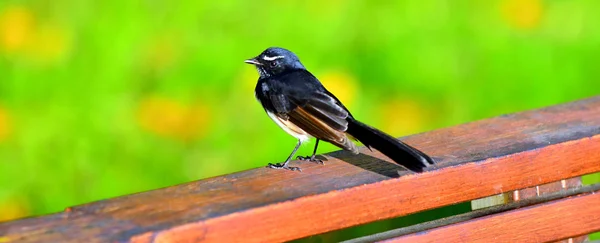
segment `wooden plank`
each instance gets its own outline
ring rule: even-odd
[[[471,201],[471,206],[472,210],[475,210],[492,206],[510,203],[511,202],[518,201],[523,199],[535,197],[554,192],[571,188],[579,187],[583,184],[580,176],[575,178],[565,179],[563,180],[535,186],[530,188],[520,189],[488,197],[478,199]]]
[[[539,185],[532,187],[518,190],[480,199],[475,200],[471,202],[473,210],[489,207],[491,206],[515,202],[530,198],[543,197],[544,195],[572,188],[582,187],[582,182],[581,177],[575,177],[577,178],[572,178],[545,184]],[[586,235],[577,237],[565,239],[560,241],[556,241],[555,243],[578,243],[583,242],[589,238]]]
[[[565,179],[560,181],[539,185],[533,187],[512,191],[514,192],[510,193],[509,201],[519,201],[524,199],[536,197],[561,190],[570,188],[574,188],[582,186],[581,176],[575,178]]]
[[[569,188],[579,187],[582,186],[582,181],[580,176],[575,178],[567,179],[551,183],[540,185],[534,187],[518,190],[513,191],[510,195],[510,201],[518,201],[523,200],[529,198],[539,197],[544,195]],[[553,243],[579,243],[583,242],[588,239],[587,235],[582,235],[584,236],[573,237],[559,241]]]
[[[420,232],[424,232],[441,227],[465,222],[486,216],[502,213],[517,209],[570,197],[592,193],[600,193],[600,183],[592,185],[562,190],[556,192],[546,193],[538,197],[534,197],[512,202],[508,204],[499,205],[469,212],[444,218],[409,226],[391,230],[348,240],[342,243],[362,243],[382,241]]]
[[[442,227],[409,235],[387,240],[384,242],[409,242],[413,243],[438,242],[490,242],[490,238],[495,242],[548,242],[591,233],[600,230],[600,192],[597,192],[559,200],[489,216],[457,224]]]
[[[403,140],[435,157],[439,164],[432,171],[420,174],[410,174],[394,164],[385,162],[386,158],[379,153],[362,149],[359,156],[340,151],[327,154],[326,166],[299,162],[304,169],[302,173],[261,168],[79,206],[57,215],[0,224],[0,235],[14,241],[50,241],[60,239],[118,241],[149,242],[163,240],[222,242],[242,239],[246,242],[285,241],[383,219],[400,216],[429,209],[600,171],[600,109],[600,96],[589,99],[558,106],[488,119],[412,136]]]

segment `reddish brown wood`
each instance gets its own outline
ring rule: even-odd
[[[530,198],[542,196],[546,194],[559,191],[564,190],[571,188],[576,188],[582,186],[582,181],[580,176],[575,178],[567,179],[555,182],[540,185],[533,187],[512,191],[510,201],[518,201]],[[585,241],[588,237],[585,235],[583,236],[575,237],[553,242],[556,243],[580,243]]]
[[[581,176],[580,177],[572,178],[540,185],[533,187],[522,189],[516,190],[511,193],[509,197],[510,201],[517,201],[529,198],[541,196],[546,194],[563,190],[570,188],[574,188],[582,186]]]
[[[412,243],[439,242],[490,242],[493,238],[493,242],[546,242],[591,233],[600,230],[600,190],[594,193],[559,200],[480,218],[460,223],[387,240],[384,242],[408,242]]]
[[[438,168],[422,174],[410,174],[394,164],[383,161],[387,159],[377,152],[362,150],[363,154],[357,156],[344,152],[328,153],[325,166],[302,162],[303,173],[261,168],[98,202],[71,208],[68,212],[0,224],[0,236],[17,241],[41,241],[88,240],[148,242],[164,240],[231,242],[242,239],[246,242],[271,241],[284,241],[374,221],[403,215],[500,193],[600,171],[600,96],[590,99],[553,107],[494,118],[434,131],[409,137],[405,141],[431,155],[438,161]]]

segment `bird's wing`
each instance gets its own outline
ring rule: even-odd
[[[345,133],[348,126],[348,111],[338,103],[337,99],[321,91],[316,91],[309,95],[301,98],[292,96],[286,97],[296,106],[286,113],[287,119],[294,124],[314,137],[331,143],[344,149],[357,153],[356,145],[349,140]]]
[[[301,100],[298,105],[308,114],[313,116],[318,119],[322,121],[327,125],[338,131],[346,131],[348,123],[346,119],[348,116],[348,112],[344,108],[340,106],[334,98],[322,92],[318,91],[308,97]],[[292,103],[294,100],[292,97]]]

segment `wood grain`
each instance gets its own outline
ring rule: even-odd
[[[509,201],[518,201],[529,198],[539,197],[544,195],[562,190],[569,188],[576,188],[582,186],[582,181],[580,176],[575,178],[567,179],[551,183],[540,185],[534,187],[516,190],[510,193]],[[584,242],[588,239],[587,235],[583,235],[578,237],[565,239],[560,241],[556,241],[552,243],[579,243]]]
[[[421,232],[427,232],[434,229],[456,224],[467,222],[474,219],[479,219],[488,216],[507,212],[518,209],[562,199],[596,192],[600,191],[600,183],[592,185],[584,186],[546,193],[542,195],[521,200],[505,204],[493,206],[443,218],[429,221],[405,227],[390,230],[343,241],[343,243],[366,243],[383,241]],[[583,237],[571,238],[571,241],[581,238],[587,238]]]
[[[435,243],[440,242],[526,242],[546,242],[600,231],[600,190],[593,193],[559,200],[502,213],[430,230],[387,240],[383,242]]]
[[[268,242],[289,240],[365,223],[399,216],[523,188],[600,171],[600,96],[553,107],[498,117],[419,134],[402,140],[422,150],[436,159],[438,166],[423,174],[410,174],[380,154],[362,148],[360,156],[340,151],[327,154],[326,166],[296,161],[303,169],[303,173],[260,168],[188,183],[167,188],[100,201],[72,208],[62,213],[0,224],[0,234],[7,239],[21,242],[34,241],[126,241],[139,242],[170,241],[193,242]]]

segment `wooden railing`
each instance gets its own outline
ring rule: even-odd
[[[412,174],[392,163],[378,152],[365,149],[357,156],[341,151],[325,154],[326,165],[295,161],[303,167],[303,173],[260,168],[69,208],[61,213],[0,223],[0,241],[29,242],[97,241],[166,242],[274,242],[291,240],[385,219],[402,216],[457,203],[472,201],[474,211],[464,214],[355,239],[351,242],[367,242],[383,240],[398,242],[542,242],[561,240],[580,241],[589,233],[600,231],[600,185],[581,186],[579,176],[600,171],[600,96],[567,104],[488,119],[407,137],[403,140],[435,158],[437,166],[421,174]]]

